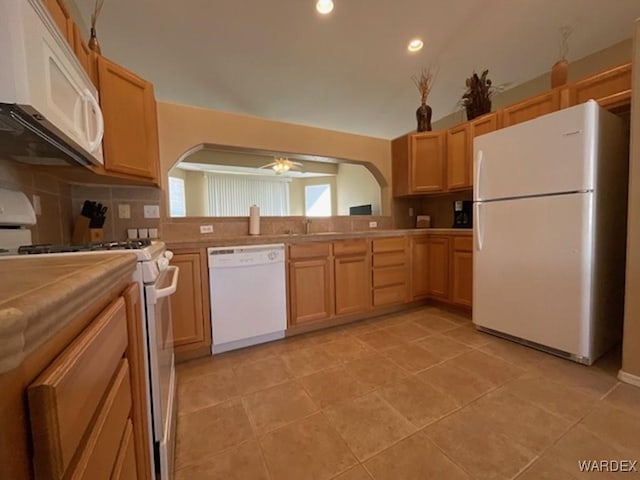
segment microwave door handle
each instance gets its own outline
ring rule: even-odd
[[[91,153],[95,153],[98,149],[102,141],[104,133],[104,118],[100,106],[94,97],[88,89],[85,89],[84,94],[86,102],[86,112],[87,134],[89,131],[88,125],[89,121],[89,108],[92,107],[96,115],[97,129],[96,135],[94,139],[89,139],[89,149]]]
[[[172,272],[172,279],[171,284],[167,287],[159,289],[154,287],[150,289],[152,303],[154,303],[159,299],[164,297],[168,297],[176,292],[179,273],[179,267],[175,266],[169,266],[167,269],[168,272]]]

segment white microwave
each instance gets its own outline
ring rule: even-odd
[[[102,113],[98,101],[98,92],[57,27],[41,0],[0,0],[0,107],[0,147],[16,160],[38,164],[77,163],[85,165],[103,164],[102,140],[104,129]]]

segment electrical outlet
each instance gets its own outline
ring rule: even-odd
[[[377,228],[377,221],[370,221],[369,224],[369,228]]]
[[[414,215],[414,210],[411,206],[409,209],[409,217],[415,216]]]
[[[200,225],[200,233],[203,234],[210,234],[214,232],[213,226],[211,225]]]
[[[41,200],[39,195],[34,194],[33,197],[33,207],[36,215],[38,215],[38,216],[42,214]]]
[[[158,218],[160,217],[159,206],[160,205],[145,205],[144,208],[144,218]]]
[[[131,217],[131,212],[130,205],[128,204],[118,204],[118,217],[121,219],[130,219]]]

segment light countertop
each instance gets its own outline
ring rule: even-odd
[[[0,373],[10,370],[20,364],[26,355],[53,335],[98,298],[100,293],[119,282],[129,281],[136,265],[136,257],[132,253],[107,253],[38,255],[0,258]]]

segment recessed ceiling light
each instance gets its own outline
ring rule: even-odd
[[[319,13],[324,15],[328,14],[333,10],[334,6],[333,1],[331,0],[318,0],[316,4],[316,9]]]
[[[423,47],[424,46],[423,41],[417,38],[410,41],[407,48],[409,52],[415,53],[416,52],[420,51]]]

